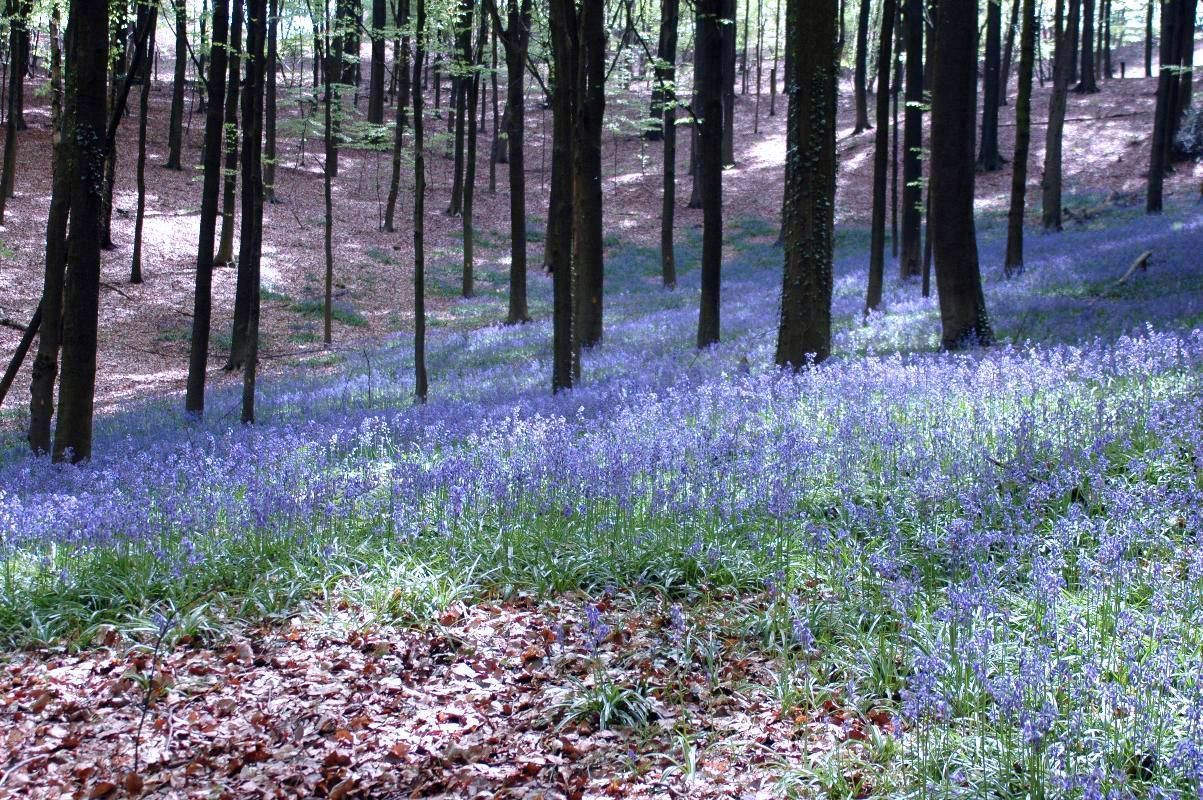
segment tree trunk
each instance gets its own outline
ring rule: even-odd
[[[1068,91],[1073,61],[1071,57],[1072,43],[1076,36],[1079,14],[1079,0],[1057,0],[1057,20],[1064,19],[1065,3],[1068,2],[1067,22],[1061,36],[1055,45],[1053,87],[1050,96],[1046,136],[1044,174],[1042,180],[1042,225],[1045,231],[1060,231],[1062,227],[1062,153],[1063,133]]]
[[[1026,201],[1026,188],[1031,132],[1031,97],[1035,56],[1036,20],[1035,0],[1022,0],[1023,14],[1016,108],[1016,138],[1008,221],[1008,233],[1004,269],[1008,277],[1014,273],[1022,273],[1024,264],[1023,251],[1023,226]]]
[[[1146,209],[1149,214],[1160,213],[1163,209],[1164,177],[1170,166],[1174,140],[1181,115],[1184,83],[1189,84],[1189,72],[1183,72],[1193,59],[1193,38],[1196,9],[1196,0],[1167,0],[1162,8],[1160,55],[1160,69],[1158,81],[1148,181]]]
[[[448,215],[457,216],[462,212],[464,171],[465,139],[465,130],[467,117],[474,117],[474,104],[470,114],[466,89],[468,77],[462,74],[457,74],[454,80],[455,89],[453,93],[454,107],[454,151],[453,180]],[[457,56],[460,61],[458,73],[472,63],[472,29],[474,9],[474,0],[460,0],[459,18],[457,22],[456,40]]]
[[[462,296],[469,298],[474,295],[474,243],[473,212],[477,159],[477,120],[476,107],[479,97],[480,73],[477,68],[483,56],[483,45],[487,30],[488,15],[482,7],[480,25],[476,44],[469,54],[472,72],[465,80],[467,123],[467,146],[462,206],[463,257]]]
[[[221,228],[215,264],[228,265],[233,261],[234,253],[233,246],[235,223],[236,188],[238,164],[238,116],[243,17],[242,0],[233,0],[228,63],[224,117],[225,131],[225,155]],[[238,369],[242,364],[241,356],[235,361],[234,353],[239,349],[234,347],[226,370]],[[240,341],[238,313],[241,302],[236,301],[235,310],[234,342]]]
[[[977,0],[941,3],[939,20],[936,30],[935,62],[933,70],[931,140],[931,217],[933,252],[942,327],[942,344],[948,350],[975,344],[989,344],[993,336],[981,286],[974,218],[974,135],[976,102]]]
[[[188,54],[187,29],[187,0],[175,0],[175,58],[168,137],[168,156],[164,167],[174,170],[182,170],[183,123]]]
[[[722,0],[724,24],[720,27],[723,39],[722,72],[723,97],[722,162],[724,167],[735,166],[734,147],[734,121],[736,62],[736,0]]]
[[[924,91],[923,80],[923,0],[905,0],[904,17],[906,48],[906,77],[902,172],[903,176],[900,262],[900,276],[904,279],[921,274],[922,170],[922,140]]]
[[[8,88],[3,165],[0,169],[0,226],[3,222],[8,198],[14,197],[17,142],[16,132],[21,128],[22,113],[21,104],[24,77],[26,70],[22,45],[23,32],[29,22],[21,12],[20,0],[7,0],[5,12],[9,19],[10,30]]]
[[[212,274],[214,263],[214,243],[221,186],[222,144],[224,133],[224,100],[228,50],[225,46],[229,32],[229,0],[213,0],[213,45],[207,81],[208,99],[206,111],[203,184],[201,197],[200,226],[194,296],[194,308],[185,407],[187,412],[198,417],[203,416],[212,310]]]
[[[1010,76],[1013,65],[1013,57],[1015,41],[1019,27],[1020,10],[1023,0],[1012,0],[1010,19],[1005,40],[1000,77],[999,102],[999,107],[1008,105],[1008,88]]]
[[[885,232],[889,154],[889,128],[890,72],[893,56],[892,50],[894,34],[893,25],[896,14],[895,0],[884,0],[880,31],[876,104],[876,122],[872,195],[870,262],[865,310],[866,315],[880,306],[882,298],[885,254]]]
[[[394,140],[392,154],[392,171],[384,221],[384,231],[389,232],[394,231],[395,211],[399,193],[400,176],[402,164],[403,137],[406,124],[406,107],[410,93],[410,38],[407,32],[402,40],[401,53],[401,61],[394,67],[399,73],[398,81],[399,85],[395,117]],[[409,23],[410,0],[399,0],[398,18],[400,27],[406,30]]]
[[[387,25],[387,0],[372,0],[371,53],[367,121],[373,124],[384,124],[384,107],[386,44],[385,29]]]
[[[1081,23],[1081,52],[1080,81],[1074,89],[1074,93],[1083,94],[1095,93],[1099,91],[1096,80],[1095,59],[1094,24],[1095,0],[1082,0]]]
[[[999,169],[1003,162],[999,149],[998,132],[1000,75],[1001,0],[987,0],[987,16],[980,151],[977,160],[977,166],[984,171],[993,171]]]
[[[1103,4],[1105,13],[1104,15],[1103,50],[1103,73],[1106,79],[1110,80],[1114,78],[1112,62],[1112,38],[1111,34],[1112,12],[1111,0],[1104,0]]]
[[[61,371],[58,412],[54,435],[53,460],[84,461],[91,457],[97,345],[101,251],[101,210],[106,147],[97,147],[94,143],[106,143],[106,81],[109,46],[108,3],[104,0],[71,0],[65,94],[68,99],[64,137],[69,159],[74,167],[70,189],[70,219],[67,239],[61,322]],[[53,315],[47,313],[44,324],[53,324]]]
[[[553,116],[552,173],[545,266],[551,271],[553,283],[553,327],[552,394],[572,388],[579,369],[577,340],[574,327],[574,271],[572,263],[573,221],[573,145],[576,81],[578,55],[577,36],[579,29],[575,0],[550,0],[549,23],[554,73],[551,100]]]
[[[867,62],[868,34],[871,6],[871,0],[861,0],[858,18],[854,75],[854,95],[856,118],[853,136],[871,127],[868,115],[867,90]]]
[[[243,123],[242,168],[242,220],[239,256],[239,273],[247,271],[249,290],[249,318],[243,380],[241,422],[246,425],[255,422],[255,398],[260,327],[260,264],[262,243],[263,191],[262,158],[262,134],[266,27],[267,23],[266,0],[247,0],[247,42],[245,87],[241,98]]]
[[[837,119],[836,108],[838,60],[836,48],[837,8],[835,0],[788,0],[786,43],[792,50],[787,60],[786,86],[789,97],[783,219],[784,263],[780,321],[775,358],[777,365],[797,369],[826,360],[831,350],[831,307],[833,287],[834,208],[837,167],[835,145]]]
[[[265,68],[265,101],[263,179],[264,201],[271,203],[277,203],[275,184],[277,149],[277,93],[278,49],[279,0],[270,0],[268,9],[267,50]]]
[[[602,137],[605,104],[606,42],[604,11],[602,4],[584,3],[578,15],[578,60],[576,81],[573,150],[573,269],[576,276],[576,310],[575,331],[580,348],[590,348],[601,343],[603,335],[603,295],[604,273],[603,250]]]
[[[148,111],[151,82],[151,58],[142,58],[140,81],[138,149],[136,169],[136,187],[137,195],[135,224],[130,281],[131,285],[143,283],[142,264],[142,244],[146,193],[145,172]],[[147,53],[153,53],[157,23],[157,6],[138,6],[139,17],[148,17],[148,30]]]
[[[1154,28],[1154,13],[1157,3],[1153,0],[1148,0],[1147,4],[1145,24],[1144,54],[1145,76],[1147,78],[1152,77],[1152,60]]]
[[[425,355],[425,291],[424,214],[424,197],[426,185],[424,159],[424,131],[422,85],[422,74],[425,51],[426,6],[424,0],[416,0],[416,23],[414,41],[414,58],[412,84],[412,96],[414,139],[414,166],[415,192],[413,214],[414,268],[414,298],[415,317],[414,340],[415,398],[418,403],[425,403],[428,395],[428,383]]]
[[[676,119],[676,73],[675,64],[677,51],[680,9],[680,0],[664,0],[662,4],[661,45],[660,57],[664,68],[660,76],[664,86],[663,95],[663,133],[664,147],[660,253],[662,281],[665,288],[671,289],[676,287],[676,269],[674,235],[676,181],[676,158],[677,142]]]
[[[703,230],[701,280],[701,298],[696,346],[701,349],[717,343],[720,338],[720,298],[723,227],[722,212],[723,61],[723,0],[697,0],[696,37],[697,86],[701,109],[699,182],[702,191],[703,215]]]
[[[526,229],[524,143],[524,77],[530,32],[531,0],[508,0],[508,24],[503,34],[507,71],[507,110],[510,118],[507,133],[509,160],[511,251],[509,305],[506,324],[519,324],[529,321],[526,285],[527,240]]]
[[[328,80],[324,86],[323,142],[324,146],[323,193],[324,211],[323,238],[324,262],[323,323],[323,342],[327,347],[332,343],[333,287],[334,272],[333,249],[333,232],[332,167],[335,162],[335,148],[333,123],[334,109],[333,84]],[[327,48],[331,47],[331,43],[328,39]]]

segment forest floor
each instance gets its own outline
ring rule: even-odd
[[[387,148],[346,147],[334,185],[335,313],[333,345],[321,344],[323,215],[320,129],[299,88],[283,86],[280,95],[278,203],[266,207],[263,265],[264,302],[262,359],[268,375],[299,366],[322,369],[412,326],[412,177],[408,159],[402,171],[397,233],[380,231],[391,166]],[[104,254],[97,403],[108,410],[135,399],[181,389],[186,375],[200,190],[197,170],[164,171],[170,85],[156,82],[152,93],[148,140],[148,186],[143,285],[128,284],[135,201],[136,118],[128,117],[121,127],[112,234],[117,248]],[[1065,134],[1065,187],[1070,216],[1096,214],[1105,207],[1142,204],[1156,80],[1131,77],[1102,82],[1098,95],[1071,95]],[[28,88],[27,129],[19,135],[17,192],[0,233],[0,317],[21,325],[31,316],[40,295],[50,177],[49,109],[43,85]],[[607,245],[658,246],[661,149],[636,134],[646,107],[646,84],[610,100],[603,151]],[[778,216],[785,145],[783,96],[776,116],[768,116],[768,88],[764,86],[758,125],[753,79],[748,94],[737,94],[736,133],[737,166],[724,174],[725,213],[771,220]],[[433,324],[458,324],[452,305],[459,292],[461,221],[445,214],[453,161],[428,157],[427,272],[428,312]],[[488,136],[481,135],[476,198],[477,292],[503,296],[508,290],[509,239],[507,166],[497,165],[497,193],[489,192]],[[845,87],[840,102],[838,224],[846,230],[864,227],[870,217],[873,131],[852,135],[851,92]],[[535,86],[527,92],[527,176],[530,279],[543,280],[541,253],[549,174],[550,113],[541,107]],[[235,379],[219,371],[227,355],[236,270],[216,269],[211,366],[215,386]],[[1037,219],[1048,86],[1034,91],[1032,160],[1029,172],[1029,220]],[[978,209],[985,214],[1005,214],[1011,182],[1009,164],[1003,170],[978,174]],[[687,209],[689,138],[683,131],[679,148],[678,229],[683,232],[700,227],[700,211]],[[0,428],[21,428],[27,411],[28,362],[0,412]],[[1186,165],[1168,179],[1167,198],[1198,193],[1200,169]],[[204,122],[190,93],[186,153],[198,154]],[[1001,110],[1000,147],[1005,157],[1013,152],[1013,102]],[[0,354],[12,353],[21,334],[12,327],[0,327]],[[446,133],[430,137],[433,152],[447,147]],[[441,130],[434,111],[429,129]]]

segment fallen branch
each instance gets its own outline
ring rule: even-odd
[[[26,331],[28,327],[12,319],[8,318],[0,318],[0,326],[6,327],[22,332]]]
[[[28,353],[34,337],[40,327],[42,315],[40,303],[29,323],[24,329],[24,334],[3,376],[0,380],[0,405],[2,405],[7,394]]]
[[[1144,272],[1148,270],[1148,263],[1153,253],[1148,249],[1138,256],[1125,273],[1116,281],[1106,288],[1108,291],[1112,290],[1127,282],[1138,270]]]

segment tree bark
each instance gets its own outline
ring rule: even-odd
[[[1057,0],[1057,20],[1064,19],[1063,14],[1067,14],[1067,21],[1055,48],[1053,86],[1050,96],[1045,149],[1044,173],[1042,179],[1042,226],[1045,231],[1060,231],[1062,227],[1062,154],[1063,132],[1071,70],[1073,66],[1071,55],[1073,41],[1076,36],[1079,14],[1079,0]]]
[[[507,71],[507,111],[509,118],[507,133],[509,161],[511,256],[509,305],[506,324],[519,324],[529,321],[526,284],[527,256],[524,143],[524,77],[531,22],[531,0],[508,0],[508,22],[504,31],[499,30],[504,46]]]
[[[174,170],[182,170],[183,123],[188,53],[187,30],[187,0],[176,0],[174,5],[175,15],[175,59],[168,136],[168,156],[164,167]]]
[[[263,171],[264,201],[271,203],[277,203],[275,184],[277,149],[277,95],[278,49],[279,0],[269,0],[268,9],[267,49],[265,67],[265,90]]]
[[[835,0],[788,0],[786,46],[791,49],[786,72],[786,90],[789,97],[783,219],[784,262],[780,320],[775,359],[777,365],[798,370],[826,359],[831,352],[831,307],[833,287],[834,208],[836,180],[836,96],[838,62],[836,48],[837,8]]]
[[[663,160],[663,181],[660,252],[662,282],[665,288],[671,289],[677,286],[674,235],[676,184],[677,118],[675,82],[676,78],[675,64],[677,52],[680,9],[680,0],[663,0],[662,6],[660,58],[664,69],[657,75],[663,84],[662,94],[663,116],[662,128],[664,149]],[[757,91],[759,97],[759,77]]]
[[[371,56],[369,80],[369,93],[367,117],[368,122],[374,124],[384,124],[385,67],[387,41],[384,32],[387,25],[387,0],[372,0]]]
[[[239,272],[248,271],[249,305],[246,356],[244,365],[241,418],[243,425],[255,422],[255,399],[260,328],[260,264],[262,243],[263,191],[262,158],[262,138],[265,50],[267,19],[266,0],[247,0],[247,29],[246,84],[241,98],[243,123],[242,168],[242,220],[239,256]]]
[[[474,295],[474,240],[473,217],[477,159],[477,121],[476,106],[479,99],[480,75],[478,66],[483,55],[483,45],[487,30],[487,14],[482,8],[476,46],[470,50],[469,56],[472,72],[465,80],[467,124],[466,158],[462,205],[463,259],[463,271],[461,291],[462,296],[469,298]]]
[[[207,81],[208,100],[206,111],[203,181],[200,216],[200,232],[197,254],[192,331],[185,406],[187,412],[198,417],[203,416],[212,309],[212,274],[214,263],[214,243],[221,186],[222,143],[224,135],[224,100],[227,63],[227,42],[229,31],[229,0],[213,0],[213,45]]]
[[[923,0],[905,0],[904,17],[906,48],[906,76],[902,171],[903,176],[900,263],[900,274],[904,279],[921,274],[922,172],[922,141],[924,86],[923,53]]]
[[[549,23],[554,71],[551,100],[553,116],[552,171],[545,266],[552,272],[553,295],[552,394],[572,388],[579,370],[578,351],[574,322],[574,271],[572,263],[573,223],[573,174],[574,170],[573,145],[576,81],[578,54],[577,36],[579,32],[575,0],[550,0]]]
[[[573,270],[576,276],[576,307],[575,332],[580,348],[590,348],[601,343],[603,335],[603,296],[604,274],[603,249],[602,135],[605,104],[606,38],[603,4],[583,3],[578,14],[578,59],[574,97],[576,108],[573,123]]]
[[[868,34],[871,6],[871,0],[861,0],[858,18],[854,74],[854,96],[856,119],[853,136],[871,127],[868,115],[867,90],[867,62]]]
[[[91,457],[96,366],[100,276],[101,219],[106,147],[106,82],[108,55],[109,12],[107,0],[70,0],[70,47],[66,71],[67,121],[64,138],[73,168],[70,189],[70,218],[66,246],[61,325],[61,369],[58,415],[54,433],[53,460],[80,462]],[[44,324],[53,323],[52,315],[45,314]]]
[[[896,14],[895,0],[883,0],[883,8],[880,33],[876,103],[876,122],[872,195],[870,261],[865,310],[866,315],[880,306],[882,300],[885,253],[885,232],[889,154],[889,129],[890,73],[893,57],[892,49],[894,36],[893,25]]]
[[[136,189],[137,193],[134,237],[132,250],[130,284],[139,284],[143,282],[142,265],[143,233],[146,193],[145,171],[146,159],[146,147],[149,100],[151,85],[151,58],[142,58],[139,109],[138,149],[136,169]],[[148,17],[148,39],[146,49],[148,54],[154,52],[155,32],[157,25],[157,6],[145,6],[139,5],[138,10],[139,17]]]
[[[723,226],[722,213],[723,63],[723,0],[696,0],[697,87],[701,109],[699,174],[698,180],[702,193],[703,215],[703,231],[701,277],[701,297],[696,347],[703,349],[717,343],[720,338],[720,298]]]
[[[931,217],[933,254],[941,317],[943,346],[949,350],[975,344],[990,344],[993,336],[981,286],[974,218],[974,135],[976,102],[977,0],[941,3],[937,28],[932,91],[931,153]]]
[[[980,150],[976,166],[985,171],[993,171],[999,169],[1003,162],[999,149],[998,132],[1000,75],[1001,0],[987,0],[987,18],[983,89],[983,97]]]
[[[734,148],[734,120],[736,69],[736,9],[736,0],[722,0],[724,23],[721,28],[723,43],[722,70],[723,97],[722,162],[724,167],[731,167],[735,165]]]
[[[1095,0],[1082,0],[1081,23],[1081,50],[1080,81],[1074,89],[1074,93],[1083,94],[1095,93],[1099,91],[1096,80],[1095,59],[1094,25],[1095,21]]]
[[[465,132],[467,117],[475,117],[474,113],[470,113],[466,88],[469,77],[461,73],[472,63],[472,31],[474,8],[474,0],[460,0],[459,17],[456,24],[456,46],[459,63],[454,80],[454,151],[453,180],[448,215],[456,216],[462,213],[464,183]]]
[[[1019,30],[1020,11],[1023,0],[1012,0],[1011,9],[1011,14],[1004,45],[1000,77],[1000,85],[998,103],[1001,108],[1008,104],[1008,90],[1010,75],[1013,65],[1013,57],[1015,40]]]
[[[1022,273],[1024,265],[1023,246],[1023,227],[1026,202],[1026,188],[1031,132],[1031,98],[1035,58],[1036,18],[1035,0],[1022,0],[1023,9],[1017,96],[1016,103],[1016,138],[1008,221],[1008,234],[1004,266],[1005,275]]]
[[[242,0],[233,0],[229,52],[227,60],[229,73],[227,78],[224,116],[225,132],[225,158],[220,239],[215,264],[226,265],[232,262],[234,254],[233,246],[235,222],[236,189],[238,168],[238,113],[243,19]],[[234,341],[239,342],[237,310],[242,304],[236,300]],[[235,363],[233,352],[227,370],[241,367],[241,358]]]
[[[414,58],[412,84],[415,195],[413,213],[413,237],[415,254],[414,269],[414,299],[415,317],[414,340],[415,400],[421,404],[426,402],[428,393],[428,383],[425,354],[425,285],[424,220],[424,197],[426,185],[424,158],[424,131],[422,85],[422,74],[425,51],[426,6],[424,0],[416,0],[416,23],[414,39]]]
[[[402,39],[400,63],[395,67],[399,72],[399,82],[398,97],[395,112],[395,124],[392,157],[392,170],[384,220],[384,231],[389,232],[394,231],[395,211],[399,193],[400,176],[402,164],[403,138],[406,122],[406,105],[409,101],[410,89],[410,37],[407,32]],[[407,29],[409,21],[410,0],[399,0],[398,16],[399,24],[403,29]]]

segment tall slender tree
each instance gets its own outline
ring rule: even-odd
[[[880,32],[876,105],[876,123],[872,196],[870,263],[865,309],[866,315],[880,306],[882,299],[885,253],[885,233],[889,155],[889,137],[890,71],[893,60],[892,48],[894,37],[893,25],[896,15],[895,0],[884,0]]]
[[[414,339],[415,395],[417,403],[425,403],[428,395],[428,382],[425,353],[425,262],[424,239],[424,198],[426,187],[424,155],[424,135],[422,77],[426,46],[426,0],[416,0],[416,17],[414,33],[414,50],[412,86],[413,125],[414,131],[414,168],[415,192],[413,213],[414,269],[414,302],[415,316]]]
[[[245,85],[241,98],[243,129],[241,160],[242,180],[242,221],[238,263],[240,272],[247,270],[250,290],[246,353],[243,374],[241,421],[245,425],[255,422],[255,405],[260,325],[261,267],[263,203],[262,146],[262,130],[264,103],[264,76],[267,17],[266,0],[246,0],[246,62]]]
[[[721,29],[723,40],[722,69],[723,107],[722,151],[723,165],[727,167],[735,166],[734,145],[734,118],[735,100],[737,33],[737,9],[736,0],[722,0],[723,23]]]
[[[1001,0],[986,0],[987,10],[986,40],[984,66],[983,95],[980,149],[976,165],[984,171],[993,171],[999,169],[1003,162],[999,147],[998,125],[999,121],[999,97],[1001,89],[1000,39],[1001,35]]]
[[[138,142],[136,170],[136,188],[137,196],[130,283],[139,284],[143,282],[142,265],[143,233],[146,199],[146,188],[145,173],[148,115],[152,73],[152,58],[143,58],[139,76],[140,84]],[[153,54],[157,21],[157,5],[146,4],[137,6],[140,23],[147,26],[148,32],[147,52]]]
[[[677,135],[676,126],[677,111],[676,100],[676,61],[680,10],[680,0],[663,0],[661,7],[661,27],[658,76],[663,84],[661,96],[663,112],[662,117],[663,143],[663,180],[660,251],[662,282],[665,287],[671,289],[677,285],[674,237],[676,190]]]
[[[96,366],[101,256],[101,208],[107,146],[97,147],[96,143],[107,144],[106,121],[106,80],[108,61],[109,10],[107,0],[71,0],[66,65],[65,154],[71,168],[69,229],[67,235],[61,323],[61,374],[59,382],[59,405],[54,434],[53,457],[55,461],[84,461],[91,457]]]
[[[474,295],[474,232],[473,221],[477,158],[477,121],[476,106],[478,101],[481,79],[479,65],[483,55],[483,45],[487,32],[488,14],[481,8],[480,23],[475,48],[470,51],[470,73],[465,77],[467,121],[466,144],[467,148],[462,203],[463,267],[461,295],[469,298]]]
[[[1065,19],[1064,27],[1058,24],[1057,29],[1062,32],[1055,44],[1053,85],[1049,102],[1048,123],[1046,129],[1045,158],[1042,182],[1042,225],[1045,231],[1060,231],[1062,227],[1062,153],[1063,133],[1072,65],[1072,43],[1076,35],[1080,9],[1079,0],[1057,0],[1056,15],[1058,20]]]
[[[495,34],[502,42],[505,53],[507,80],[507,112],[506,140],[508,144],[508,158],[510,193],[510,228],[511,250],[509,303],[506,324],[518,324],[529,321],[527,294],[527,257],[525,156],[525,85],[524,80],[530,36],[532,0],[507,0],[507,23],[502,26],[496,0],[487,0],[495,25]]]
[[[410,91],[410,37],[408,29],[409,22],[410,0],[398,0],[397,15],[398,24],[404,31],[401,42],[401,60],[394,68],[399,72],[398,83],[398,96],[395,112],[394,136],[392,154],[392,169],[383,227],[386,232],[394,231],[395,211],[398,199],[402,161],[404,130],[406,126],[406,109]]]
[[[1008,216],[1008,234],[1004,266],[1006,275],[1022,272],[1024,264],[1023,247],[1023,226],[1026,201],[1026,188],[1031,132],[1031,99],[1035,57],[1036,19],[1035,0],[1022,0],[1023,9],[1017,96],[1016,103],[1016,137],[1009,211]]]
[[[228,63],[224,116],[225,132],[225,163],[219,243],[215,260],[216,264],[231,264],[234,256],[234,237],[237,196],[236,192],[238,171],[238,123],[243,17],[243,0],[232,0],[232,21],[230,27]],[[241,366],[241,357],[235,362],[233,355],[226,369],[235,369]],[[236,318],[234,341],[239,341],[240,337],[236,330],[240,327]],[[236,300],[236,311],[244,304]],[[241,292],[245,293],[247,287],[241,286]]]
[[[226,43],[229,31],[229,0],[213,0],[212,23],[213,48],[208,64],[203,183],[201,196],[200,231],[197,253],[192,330],[185,405],[187,413],[200,417],[203,413],[212,310],[211,302],[215,236],[221,185],[222,143],[224,132],[224,105],[227,53]]]
[[[367,121],[373,124],[384,124],[385,67],[387,39],[386,32],[388,11],[387,0],[372,0],[371,9],[371,28],[369,32],[371,43],[371,57],[370,64]]]
[[[177,171],[182,169],[183,124],[188,55],[187,26],[187,0],[175,0],[174,7],[175,43],[171,109],[168,130],[168,156],[164,167]]]
[[[601,343],[603,335],[603,287],[604,283],[602,165],[602,136],[605,104],[606,50],[605,16],[603,4],[586,2],[581,4],[578,15],[576,87],[573,98],[576,106],[573,119],[573,234],[572,260],[576,283],[574,293],[576,338],[580,347],[589,348]]]
[[[1011,0],[1011,13],[1004,44],[1000,76],[1000,86],[998,104],[1002,106],[1008,105],[1008,87],[1013,64],[1014,47],[1016,38],[1019,34],[1020,18],[1020,12],[1023,0]]]
[[[268,11],[267,46],[265,68],[264,133],[263,168],[264,198],[266,202],[277,203],[277,198],[275,182],[277,155],[277,92],[278,54],[278,32],[280,16],[279,7],[279,0],[269,0]]]
[[[720,340],[720,299],[723,227],[722,212],[723,46],[723,0],[696,0],[696,74],[701,114],[699,138],[700,144],[699,184],[702,192],[703,214],[703,231],[701,277],[701,299],[697,337],[697,348],[706,348]]]
[[[447,213],[452,216],[462,214],[466,124],[468,117],[474,117],[474,113],[469,113],[468,99],[466,89],[469,76],[468,71],[472,62],[472,31],[474,15],[474,0],[460,0],[459,13],[455,23],[455,38],[456,58],[453,66],[454,86],[453,98],[454,116],[454,151],[453,180],[449,207]]]
[[[902,174],[903,179],[901,224],[900,273],[903,279],[920,275],[922,254],[921,232],[922,212],[922,140],[924,93],[923,45],[924,33],[924,0],[904,0],[904,22],[906,47],[905,88],[906,106],[904,116]]]
[[[936,35],[935,58],[932,80],[931,163],[931,218],[933,253],[939,299],[943,347],[950,349],[991,342],[993,335],[981,285],[974,217],[974,145],[978,0],[941,3]]]
[[[1081,94],[1097,93],[1099,90],[1096,79],[1094,23],[1095,25],[1095,0],[1081,0],[1082,4],[1081,15],[1081,60],[1078,85],[1074,88],[1074,92]]]
[[[869,43],[869,27],[871,12],[871,0],[860,0],[856,37],[856,45],[854,71],[854,97],[856,118],[854,135],[872,127],[869,121],[867,95],[867,54]]]
[[[831,350],[831,307],[833,287],[834,208],[837,167],[836,163],[837,13],[836,0],[789,0],[786,27],[786,46],[790,49],[786,72],[786,91],[789,96],[783,218],[784,263],[780,318],[775,359],[779,366],[799,369],[827,358]]]

